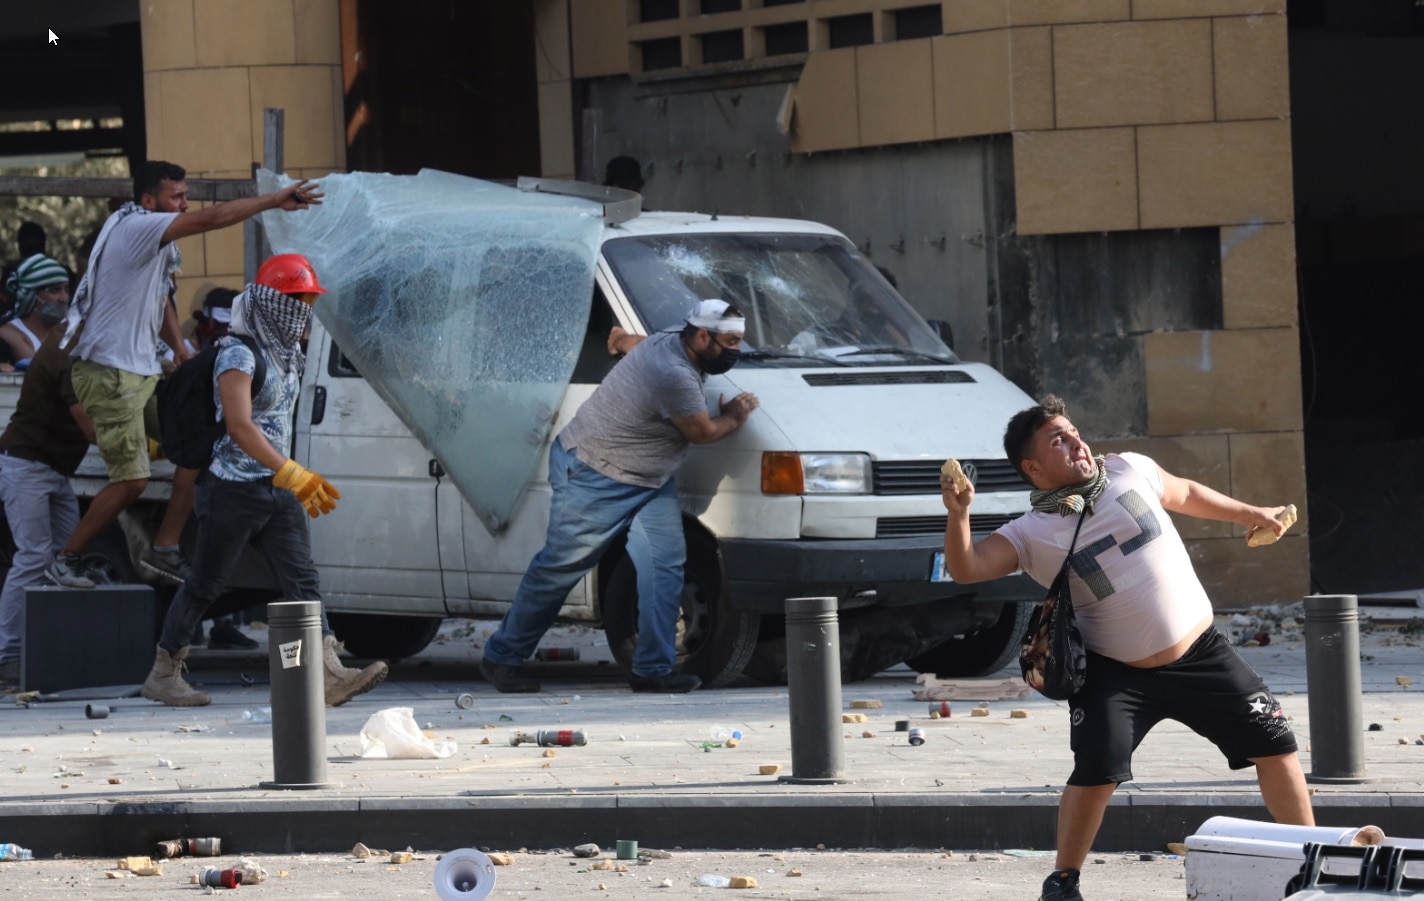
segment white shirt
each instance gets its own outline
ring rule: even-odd
[[[162,235],[178,214],[137,210],[117,222],[90,267],[92,301],[85,315],[86,326],[71,351],[71,356],[141,375],[157,375],[161,370],[158,353],[159,335],[171,280],[179,259],[176,243],[162,244]]]
[[[1160,470],[1154,461],[1144,455],[1130,453],[1106,456],[1107,484],[1081,527],[1068,582],[1086,648],[1124,662],[1142,660],[1179,642],[1212,611],[1210,601],[1194,570],[1182,540],[1160,502],[1163,488]],[[1079,517],[1034,511],[1015,520],[997,530],[1016,548],[1021,566],[1038,583],[1049,586],[1062,564]]]

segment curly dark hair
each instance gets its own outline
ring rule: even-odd
[[[1063,400],[1055,395],[1050,394],[1045,396],[1034,406],[1016,413],[1009,422],[1005,432],[1003,441],[1006,454],[1010,462],[1019,473],[1026,476],[1023,471],[1022,464],[1027,455],[1033,439],[1038,430],[1051,419],[1058,416],[1066,416],[1066,406]]]
[[[156,197],[164,180],[181,181],[186,178],[186,172],[181,166],[165,161],[146,161],[139,166],[133,177],[133,202],[140,203],[143,195],[148,194]]]

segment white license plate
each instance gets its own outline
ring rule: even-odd
[[[933,583],[953,582],[954,580],[947,570],[945,564],[945,556],[943,552],[935,552],[929,580]]]

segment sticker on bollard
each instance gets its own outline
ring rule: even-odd
[[[279,649],[281,654],[282,668],[287,669],[301,666],[301,656],[302,640],[298,639],[293,641],[280,644]]]

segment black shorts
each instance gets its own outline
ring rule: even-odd
[[[1252,759],[1296,752],[1297,742],[1282,709],[1262,679],[1218,631],[1211,627],[1178,660],[1158,668],[1136,668],[1088,651],[1087,679],[1082,689],[1071,699],[1071,744],[1076,764],[1067,784],[1085,786],[1121,783],[1132,780],[1131,761],[1133,752],[1151,729],[1163,719],[1175,719],[1214,743],[1226,757],[1231,769],[1249,768]]]

